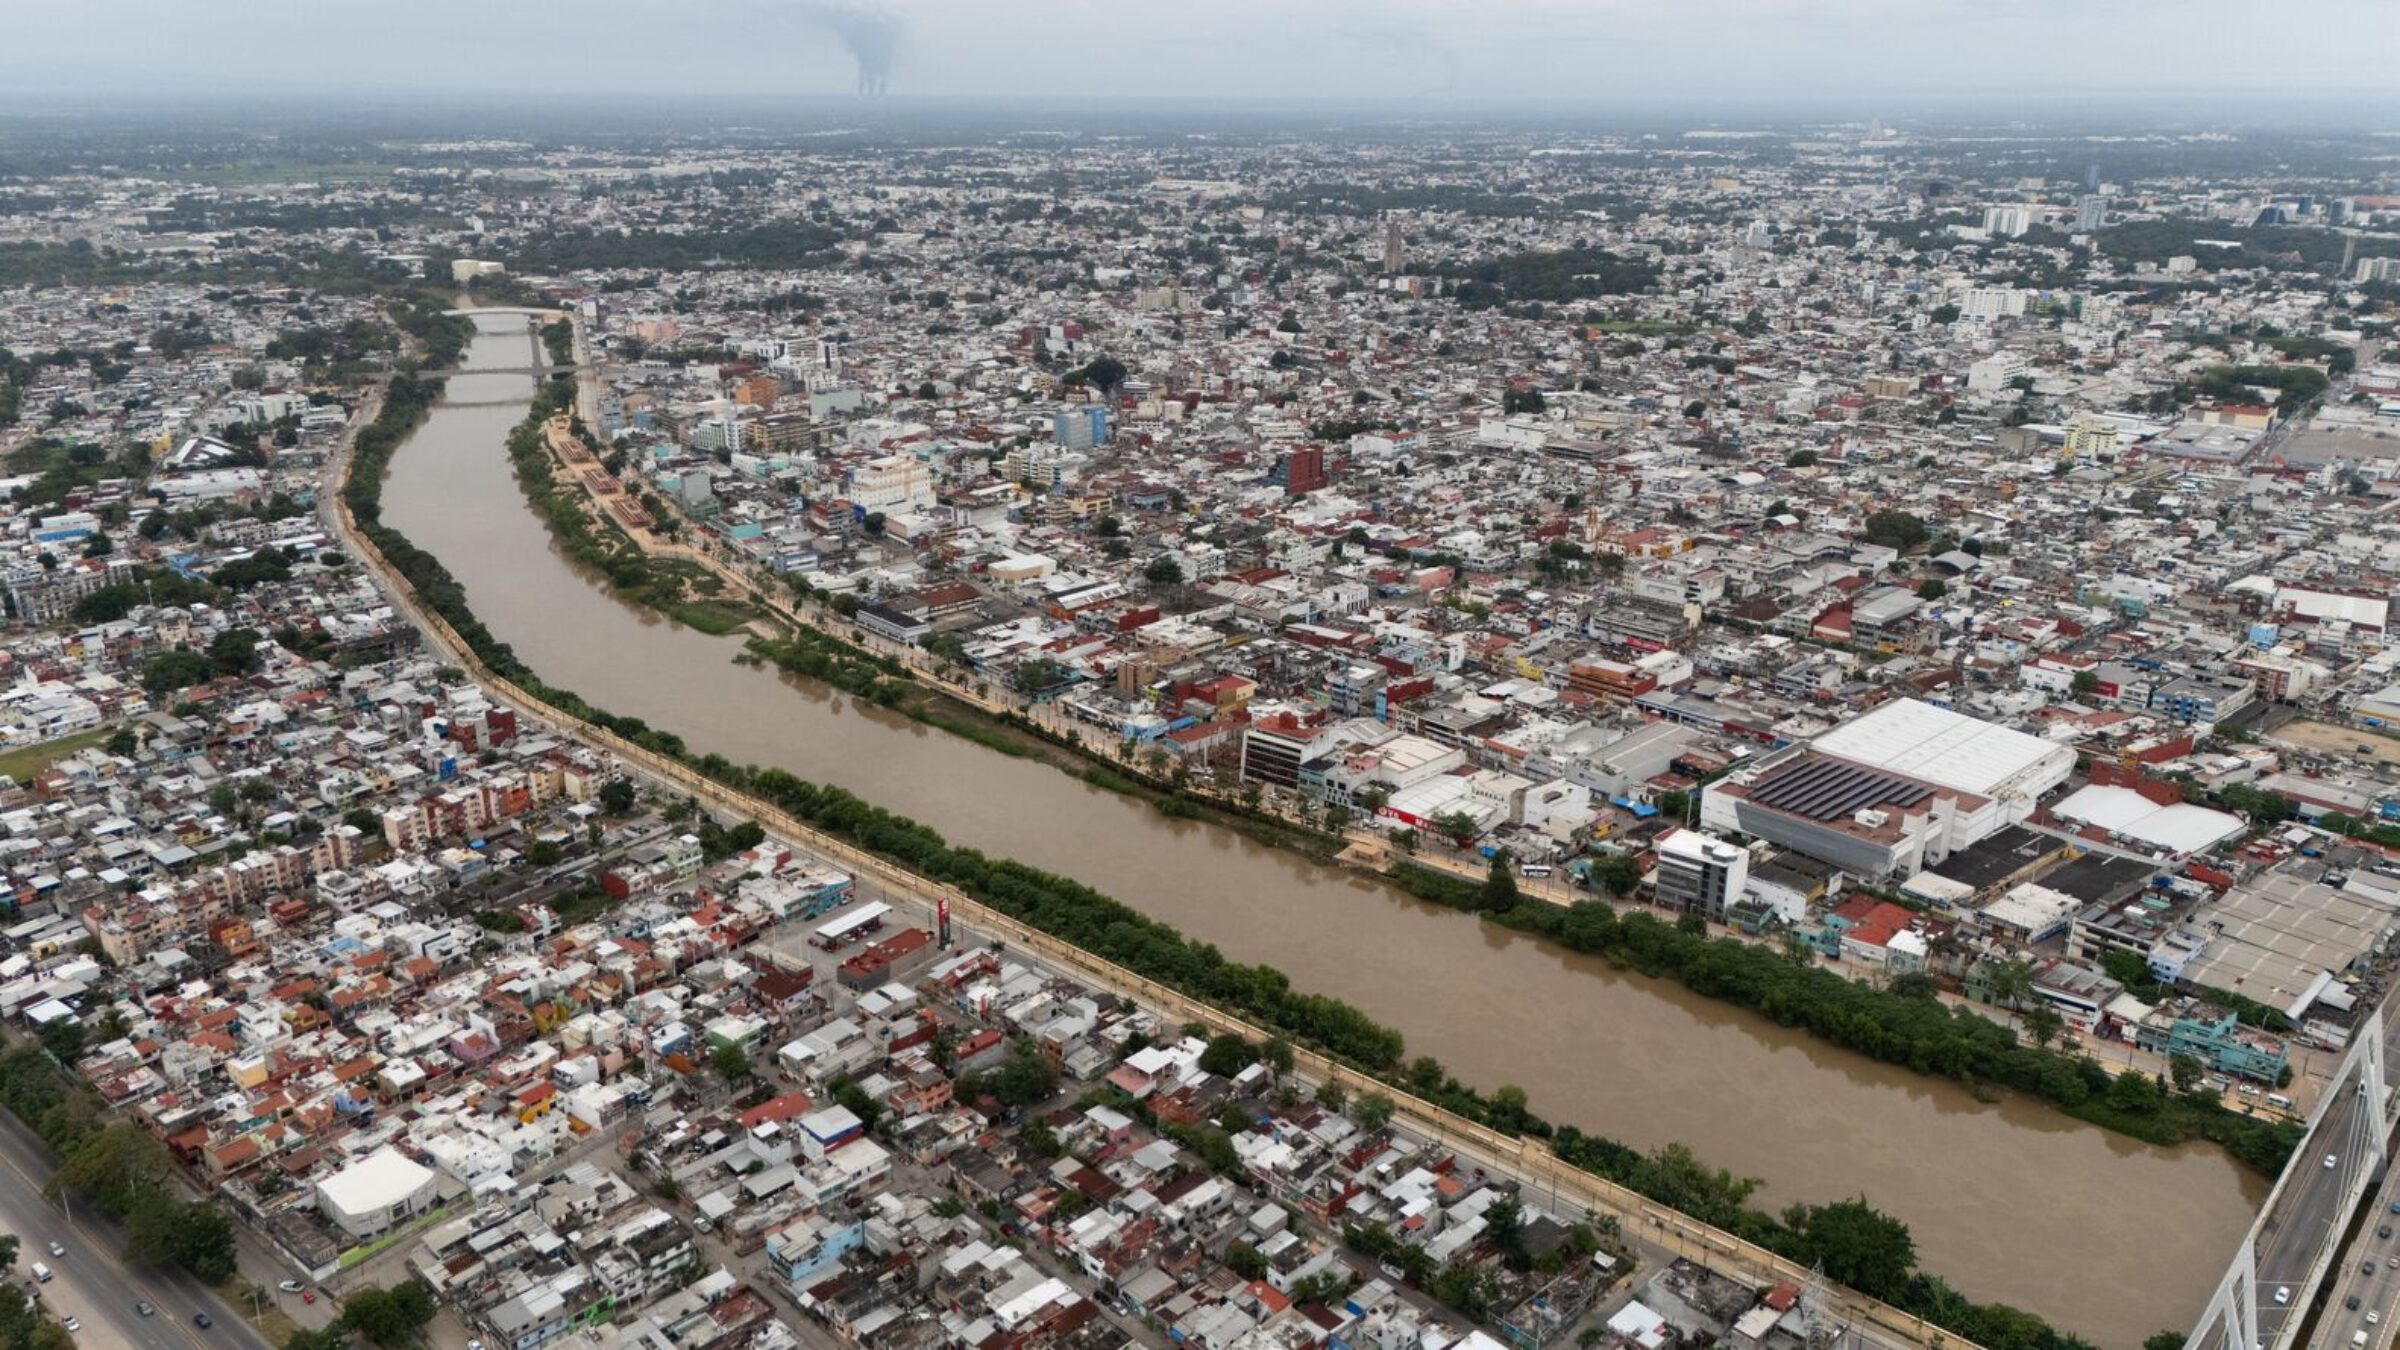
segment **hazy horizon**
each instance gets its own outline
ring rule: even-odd
[[[306,0],[124,0],[101,11],[66,0],[21,0],[0,70],[18,103],[90,105],[196,97],[375,97],[418,92],[653,100],[853,94],[867,84],[916,100],[1345,101],[1441,112],[1481,104],[1873,103],[1877,100],[1968,100],[2041,116],[2049,104],[2098,99],[2153,103],[2276,100],[2389,109],[2400,39],[2390,0],[2320,0],[2306,7],[2308,39],[2264,44],[2253,37],[2270,15],[2234,0],[2011,0],[1498,0],[1471,6],[1427,0],[1223,0],[1197,7],[1087,0],[932,0],[879,4],[855,0],[594,0],[567,12],[510,0],[422,0],[409,6],[365,8]]]

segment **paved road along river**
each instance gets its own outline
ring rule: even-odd
[[[471,373],[530,365],[520,319],[488,316],[442,407],[395,457],[384,519],[440,558],[465,587],[477,616],[546,679],[605,708],[681,734],[692,747],[842,785],[964,843],[1075,876],[1240,958],[1275,964],[1300,988],[1347,998],[1480,1087],[1520,1083],[1543,1115],[1646,1148],[1681,1140],[1707,1163],[1766,1180],[1756,1200],[1771,1206],[1863,1195],[1912,1226],[1923,1262],[1975,1296],[2026,1306],[2109,1347],[2133,1347],[2152,1331],[2191,1324],[2266,1188],[2212,1146],[2159,1149],[2073,1121],[2031,1100],[1982,1101],[1957,1086],[1886,1066],[1670,985],[1619,972],[1200,822],[1177,822],[1041,764],[1018,760],[777,674],[734,664],[739,640],[711,638],[617,603],[557,556],[513,481],[502,446],[532,389],[527,376]]]

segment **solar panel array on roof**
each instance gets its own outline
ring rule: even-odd
[[[1888,805],[1905,810],[1932,795],[1930,789],[1886,773],[1835,759],[1810,757],[1751,787],[1748,797],[1756,803],[1815,820],[1831,821],[1868,807]]]

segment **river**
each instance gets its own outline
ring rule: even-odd
[[[524,375],[487,373],[532,364],[520,320],[487,317],[445,401],[397,455],[383,497],[385,520],[441,559],[463,585],[478,617],[548,682],[682,736],[691,747],[837,784],[972,846],[1074,876],[1241,959],[1274,964],[1299,988],[1339,996],[1404,1033],[1411,1053],[1431,1053],[1476,1087],[1521,1084],[1540,1114],[1647,1149],[1680,1140],[1707,1163],[1766,1180],[1754,1204],[1864,1197],[1910,1224],[1924,1265],[1978,1298],[2021,1305],[2112,1348],[2195,1320],[2267,1187],[2212,1145],[2157,1148],[2070,1119],[2031,1099],[1984,1102],[1957,1086],[1878,1063],[1669,984],[1621,972],[1202,822],[1165,820],[1145,805],[773,672],[734,663],[740,640],[712,638],[615,601],[557,555],[512,479],[503,444],[531,393]]]

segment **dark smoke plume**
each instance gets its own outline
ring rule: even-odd
[[[881,94],[887,92],[890,74],[902,33],[902,20],[882,10],[836,0],[802,0],[790,10],[799,20],[834,36],[855,60],[860,94]]]

